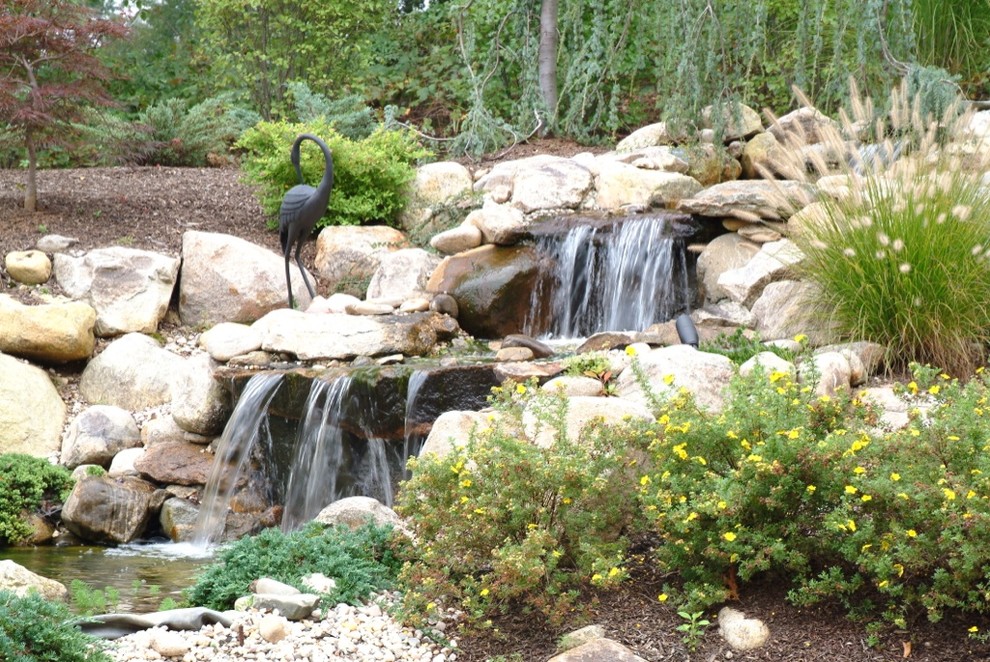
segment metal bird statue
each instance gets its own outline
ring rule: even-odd
[[[293,245],[295,248],[295,259],[311,298],[315,297],[315,290],[307,278],[300,256],[301,247],[311,235],[316,223],[326,212],[334,180],[332,155],[330,149],[322,139],[312,134],[305,133],[299,135],[292,146],[290,158],[297,175],[299,183],[291,188],[284,196],[279,212],[279,237],[284,256],[289,308],[293,308],[293,301],[289,260]],[[325,161],[325,170],[319,185],[315,188],[304,183],[300,163],[300,146],[303,140],[311,140],[319,146],[323,153]]]

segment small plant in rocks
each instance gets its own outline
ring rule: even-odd
[[[549,449],[532,444],[522,433],[524,408],[552,428],[561,425],[567,399],[540,392],[531,385],[508,383],[495,391],[499,414],[492,416],[488,427],[476,431],[466,445],[444,456],[428,455],[410,461],[413,476],[400,491],[397,511],[409,518],[419,544],[402,570],[401,580],[405,590],[405,612],[411,617],[426,615],[450,605],[462,609],[473,626],[484,627],[490,616],[518,609],[540,613],[552,622],[560,622],[582,606],[581,592],[591,587],[611,587],[627,577],[625,558],[629,534],[637,528],[638,515],[634,497],[635,473],[643,457],[626,441],[637,437],[621,428],[591,427],[576,444],[558,430]]]
[[[27,513],[47,510],[45,505],[63,502],[72,486],[71,474],[66,468],[52,464],[44,459],[17,453],[0,454],[0,543],[18,543],[32,534],[32,527],[23,516]]]

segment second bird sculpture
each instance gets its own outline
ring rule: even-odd
[[[297,137],[291,149],[290,159],[296,172],[299,183],[286,192],[279,210],[279,237],[284,256],[289,308],[293,308],[293,300],[289,261],[293,246],[295,249],[295,259],[311,298],[315,297],[315,291],[308,279],[300,255],[301,247],[311,235],[316,223],[326,213],[334,180],[332,152],[323,140],[312,134],[304,133]],[[316,143],[324,153],[325,169],[321,180],[316,188],[304,183],[300,163],[300,145],[305,140],[310,140]]]

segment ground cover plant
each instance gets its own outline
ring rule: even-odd
[[[310,573],[321,573],[336,580],[336,588],[326,597],[332,604],[344,602],[353,604],[370,596],[372,592],[389,588],[393,585],[400,563],[392,544],[402,546],[401,538],[393,538],[392,528],[370,524],[353,531],[345,526],[328,527],[318,523],[311,523],[298,531],[284,533],[277,529],[268,529],[255,536],[243,538],[223,548],[212,563],[198,576],[196,582],[186,593],[189,603],[220,610],[231,609],[236,599],[250,593],[249,586],[256,578],[267,577],[306,590],[300,580]]]
[[[21,597],[9,591],[0,591],[0,659],[10,662],[108,662],[111,658],[101,650],[99,641],[81,631],[72,624],[73,616],[65,605],[45,599],[34,593]]]
[[[68,469],[52,464],[44,459],[17,453],[0,454],[0,544],[16,544],[31,535],[33,528],[24,517],[28,514],[45,510],[45,504],[51,505],[64,502],[73,484]]]

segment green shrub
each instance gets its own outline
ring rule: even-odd
[[[484,626],[487,616],[519,609],[533,609],[556,623],[581,606],[580,592],[590,586],[612,586],[626,577],[625,558],[629,535],[637,520],[633,467],[640,456],[625,444],[625,436],[613,429],[598,427],[587,429],[580,444],[568,442],[561,430],[566,399],[535,392],[532,386],[512,385],[498,390],[504,411],[498,421],[473,435],[467,445],[441,457],[430,455],[411,460],[412,478],[400,491],[397,511],[409,518],[417,538],[423,541],[402,572],[407,614],[422,616],[443,605],[463,608],[473,625]],[[527,441],[518,429],[522,405],[558,434],[552,448],[542,448]]]
[[[33,592],[22,598],[9,591],[0,591],[0,658],[8,662],[108,662],[112,659],[100,649],[100,641],[85,634],[71,624],[72,616],[65,605],[47,601]]]
[[[15,544],[31,535],[33,529],[23,517],[27,513],[46,509],[46,504],[50,505],[63,502],[72,486],[71,473],[63,467],[52,464],[45,459],[33,457],[25,454],[10,453],[0,455],[0,543]]]
[[[390,588],[398,574],[399,562],[393,547],[403,542],[396,536],[394,541],[391,527],[368,525],[353,531],[344,526],[326,527],[317,523],[311,523],[302,529],[291,533],[284,533],[277,529],[268,529],[256,536],[243,538],[224,548],[210,565],[198,576],[196,582],[186,593],[189,604],[221,610],[231,608],[238,597],[249,594],[249,584],[260,577],[268,577],[305,590],[300,581],[303,576],[313,573],[321,573],[336,580],[336,589],[327,597],[335,602],[355,603],[375,591]]]
[[[766,345],[758,337],[749,335],[741,328],[737,328],[732,334],[720,333],[711,340],[699,342],[699,347],[701,351],[723,355],[730,359],[737,364],[741,364],[758,354],[767,351],[773,352],[784,359],[793,362],[796,358],[794,352],[785,347],[774,345]]]
[[[139,116],[138,126],[143,128],[144,140],[136,142],[135,151],[129,160],[147,165],[184,166],[200,167],[226,161],[231,147],[245,130],[259,121],[260,117],[255,113],[246,111],[235,104],[231,95],[220,95],[206,100],[189,108],[187,100],[172,98],[150,107]]]
[[[903,628],[920,614],[937,621],[946,609],[987,612],[985,593],[990,587],[990,503],[987,498],[990,463],[985,431],[990,382],[983,376],[963,385],[944,374],[915,368],[918,377],[904,388],[920,405],[906,429],[885,433],[878,431],[876,413],[856,396],[816,396],[808,385],[793,383],[783,372],[761,373],[734,381],[726,409],[716,417],[697,410],[688,396],[674,397],[652,431],[651,452],[654,470],[642,473],[640,497],[664,542],[655,549],[660,568],[679,573],[681,584],[664,588],[690,609],[704,608],[730,599],[741,582],[762,574],[778,577],[793,586],[788,598],[801,606],[825,600],[842,603],[855,616],[882,618]]]
[[[245,151],[243,165],[248,181],[258,185],[258,195],[263,208],[271,216],[270,227],[277,226],[277,214],[285,192],[298,183],[289,158],[290,148],[299,133],[310,133],[323,137],[332,151],[335,179],[327,213],[317,224],[318,228],[334,225],[395,224],[398,213],[405,204],[406,186],[415,176],[414,163],[430,155],[417,141],[411,131],[387,131],[380,128],[363,140],[351,141],[337,133],[329,120],[323,118],[305,123],[263,122],[246,131],[236,145]],[[314,145],[303,143],[302,168],[309,184],[316,185],[323,173],[323,156]]]
[[[874,341],[887,347],[888,365],[901,370],[910,361],[941,366],[954,374],[968,374],[982,362],[990,332],[990,199],[984,194],[981,177],[985,167],[978,147],[971,156],[946,141],[960,136],[969,116],[954,119],[950,111],[942,124],[931,122],[919,114],[921,99],[912,104],[906,83],[893,98],[889,119],[876,121],[871,133],[882,142],[866,155],[856,155],[848,166],[841,164],[837,172],[848,176],[850,195],[821,198],[823,212],[820,219],[804,224],[794,238],[807,257],[797,270],[802,277],[820,286],[812,303],[822,325],[831,327],[844,339]],[[847,152],[841,133],[836,130],[825,145],[837,155]],[[819,160],[813,165],[816,172],[836,172],[835,165]],[[868,107],[861,104],[862,117],[869,119]],[[900,152],[897,161],[885,157]]]
[[[331,100],[322,94],[312,92],[305,82],[291,82],[287,86],[292,99],[297,121],[305,123],[323,118],[328,121],[339,134],[351,140],[361,140],[371,135],[377,126],[371,110],[360,96],[354,94]]]

